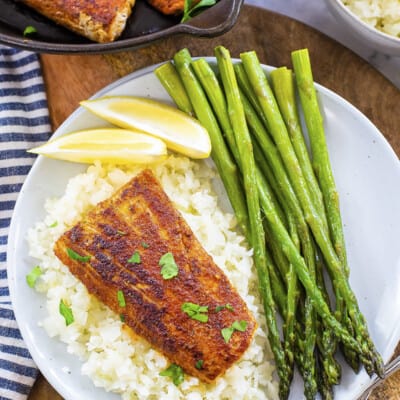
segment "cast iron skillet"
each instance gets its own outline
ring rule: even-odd
[[[187,34],[198,36],[210,37],[220,35],[232,28],[238,16],[243,0],[221,0],[215,5],[183,24],[179,23],[179,18],[165,16],[150,7],[145,0],[137,0],[131,16],[121,37],[114,42],[102,44],[93,42],[78,35],[56,24],[15,0],[0,0],[0,43],[15,47],[47,53],[106,53],[142,47],[162,38],[178,34]],[[23,36],[24,29],[30,25],[34,26],[38,32],[28,38]]]

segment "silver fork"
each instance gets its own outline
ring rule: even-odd
[[[385,373],[384,378],[380,378],[376,375],[368,387],[358,399],[359,400],[367,400],[374,389],[378,386],[386,379],[395,372],[400,369],[400,356],[398,356],[385,366]]]

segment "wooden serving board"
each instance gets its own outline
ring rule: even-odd
[[[204,39],[182,36],[168,39],[138,50],[108,55],[42,55],[41,59],[47,91],[52,126],[54,130],[78,107],[79,101],[86,99],[108,84],[129,73],[144,67],[170,59],[176,51],[188,46],[193,56],[212,56],[214,47],[221,44],[229,48],[233,57],[238,57],[241,52],[255,49],[262,63],[277,66],[291,66],[290,55],[292,50],[306,47],[310,50],[315,80],[334,91],[349,101],[364,113],[380,130],[390,143],[398,155],[400,155],[400,115],[398,108],[400,101],[400,91],[371,66],[346,48],[315,30],[293,19],[254,7],[244,6],[238,21],[233,30],[222,36],[211,39]],[[394,375],[377,389],[369,399],[400,399],[400,373]],[[51,387],[41,375],[30,394],[29,400],[57,400],[61,398]],[[398,347],[396,354],[400,352]]]

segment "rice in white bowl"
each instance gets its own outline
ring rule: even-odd
[[[47,214],[44,220],[31,229],[28,234],[30,255],[38,260],[43,273],[36,285],[36,289],[46,295],[47,317],[40,323],[51,338],[57,338],[66,344],[69,353],[77,355],[82,361],[82,374],[90,376],[96,386],[119,393],[124,400],[181,399],[192,400],[241,399],[278,399],[277,383],[273,376],[274,372],[273,357],[268,344],[264,316],[258,295],[256,274],[253,266],[251,252],[246,246],[244,239],[237,231],[234,217],[221,209],[212,185],[215,173],[212,167],[202,162],[195,162],[186,158],[171,156],[165,162],[152,168],[167,193],[204,247],[213,257],[218,266],[223,270],[249,307],[259,325],[252,343],[241,359],[212,384],[206,384],[193,377],[186,375],[183,383],[177,387],[170,379],[159,375],[169,364],[165,357],[151,348],[147,341],[129,333],[119,317],[89,294],[85,288],[53,254],[53,245],[59,236],[78,221],[84,213],[99,202],[107,198],[140,171],[139,167],[127,167],[121,168],[96,164],[89,167],[87,171],[71,179],[63,196],[55,199],[48,199],[45,204]],[[75,321],[68,327],[59,312],[59,304],[61,299],[71,306]]]
[[[395,37],[400,37],[400,0],[341,0],[345,6],[346,6],[356,15],[362,20],[373,27],[385,33]]]

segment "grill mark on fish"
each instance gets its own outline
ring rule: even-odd
[[[176,210],[151,172],[146,169],[110,198],[96,206],[76,225],[62,236],[55,245],[55,253],[84,284],[88,290],[116,312],[125,316],[125,323],[173,362],[179,365],[187,372],[206,382],[211,382],[239,359],[251,342],[256,326],[254,319],[245,304],[222,271],[216,266],[211,256],[206,253],[187,224]],[[172,253],[179,269],[178,276],[166,281],[161,277],[159,260],[167,251]],[[180,309],[185,301],[209,307],[208,322],[203,323],[190,318]],[[226,344],[220,330],[229,326],[236,320],[245,320],[248,324],[245,332],[235,332]],[[65,248],[72,247],[81,255],[91,254],[91,261],[84,263],[66,257]],[[116,296],[118,289],[123,291],[127,307],[120,307]],[[216,307],[228,303],[233,307],[233,311],[214,312]],[[140,255],[140,263],[128,263],[129,259],[136,250]],[[199,356],[204,361],[202,369],[194,368]],[[149,248],[142,248],[142,242],[149,243]]]

